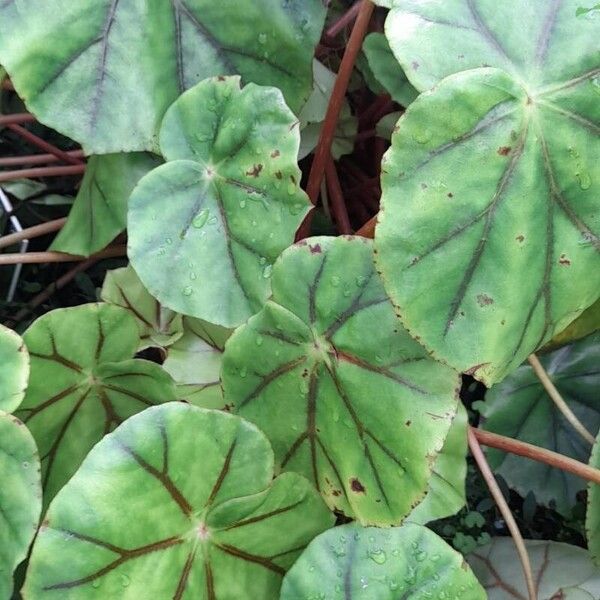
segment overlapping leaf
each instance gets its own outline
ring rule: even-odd
[[[0,587],[0,599],[11,598],[13,586],[13,571],[25,557],[37,529],[42,503],[42,498],[39,456],[32,436],[19,420],[0,410]]]
[[[591,448],[555,406],[530,366],[525,363],[503,382],[494,386],[486,395],[486,401],[480,405],[480,411],[485,418],[484,425],[485,429],[550,449],[584,462],[588,461]],[[595,334],[584,339],[540,357],[541,362],[571,410],[594,436],[600,426],[600,400],[598,393],[600,382],[600,334]],[[505,479],[508,483],[523,495],[533,490],[538,501],[547,505],[554,501],[558,510],[568,514],[574,504],[576,493],[585,487],[583,480],[561,470],[495,450],[490,450],[488,454],[492,465]]]
[[[558,74],[548,67],[540,83],[536,78],[523,82],[497,69],[477,69],[452,75],[413,102],[399,122],[383,165],[383,203],[375,238],[378,265],[386,287],[406,327],[440,359],[490,385],[516,368],[526,356],[562,329],[597,298],[600,287],[600,243],[597,199],[600,193],[600,105],[585,51],[591,32],[584,26],[577,34],[575,43],[561,33],[566,26],[561,20],[547,52],[569,45],[583,53],[580,62]],[[440,57],[448,53],[441,47],[435,48]]]
[[[544,347],[541,351],[548,351],[578,340],[600,330],[600,299],[585,310],[577,319],[572,322],[563,330],[554,336]]]
[[[23,335],[31,356],[31,373],[26,396],[17,414],[27,425],[36,440],[41,456],[46,504],[73,474],[94,444],[125,419],[149,406],[175,399],[174,382],[159,365],[143,360],[132,358],[139,345],[139,336],[135,319],[123,308],[106,304],[89,304],[71,308],[55,310],[37,319]]]
[[[167,112],[161,130],[161,150],[168,162],[142,179],[130,199],[128,222],[129,234],[129,256],[136,271],[151,294],[173,310],[228,327],[238,325],[260,309],[269,295],[271,265],[282,250],[293,242],[295,232],[309,209],[308,198],[299,186],[300,172],[296,163],[299,143],[298,122],[285,104],[279,90],[250,85],[240,90],[238,77],[222,77],[202,82],[181,96]]]
[[[52,504],[34,546],[24,592],[28,598],[163,598],[204,600],[250,598],[276,598],[284,574],[307,543],[332,524],[332,516],[307,480],[295,474],[284,474],[273,480],[273,452],[266,437],[255,427],[241,418],[217,411],[208,411],[179,402],[149,409],[133,417],[97,445]]]
[[[88,161],[85,174],[67,222],[59,233],[51,246],[52,250],[87,256],[102,249],[126,228],[127,201],[134,187],[140,178],[160,163],[159,159],[148,153],[131,153],[100,156],[92,156]]]
[[[354,523],[334,528],[322,534],[311,543],[285,577],[280,596],[281,600],[304,600],[308,598],[326,598],[330,600],[348,600],[368,598],[380,600],[420,600],[426,598],[481,600],[486,598],[485,592],[459,554],[434,533],[423,526],[412,524],[390,529],[362,528]]]
[[[177,385],[177,391],[178,397],[202,408],[229,409],[224,400],[221,385],[220,375],[222,359],[225,343],[233,331],[196,319],[185,317],[183,323],[183,336],[167,349],[167,355],[162,367],[173,377]]]
[[[590,482],[588,486],[586,522],[586,530],[588,541],[588,547],[592,558],[599,567],[600,565],[600,487],[597,483]],[[590,465],[598,469],[600,468],[600,453],[597,437],[590,459]]]
[[[216,3],[211,0],[172,0],[161,2],[146,0],[111,0],[103,2],[74,2],[70,0],[4,0],[0,5],[0,60],[9,72],[17,90],[28,106],[44,123],[82,143],[88,153],[102,154],[121,151],[156,150],[158,127],[166,109],[184,91],[206,77],[240,73],[245,80],[281,88],[291,108],[297,111],[308,96],[311,84],[311,62],[326,14],[322,0],[226,0]]]
[[[273,444],[277,460],[283,470],[300,472],[311,479],[329,505],[367,524],[399,524],[425,494],[435,457],[441,448],[456,410],[457,373],[431,360],[400,324],[373,268],[372,243],[362,238],[336,238],[316,237],[287,249],[273,269],[273,296],[261,312],[233,334],[226,347],[222,374],[226,403],[264,430]]]
[[[600,571],[592,562],[588,554],[584,549],[566,544],[549,541],[533,540],[524,540],[531,563],[533,578],[537,586],[539,600],[593,600],[600,597]],[[524,600],[528,596],[520,562],[513,540],[509,537],[496,537],[488,546],[480,548],[467,558],[475,574],[486,589],[489,600]]]
[[[29,355],[21,337],[10,329],[0,325],[0,410],[11,412],[15,410],[21,402],[25,394],[29,373]]]
[[[183,334],[182,316],[164,307],[154,298],[149,294],[132,267],[128,267],[114,270],[107,272],[101,294],[102,300],[108,303],[123,307],[129,311],[135,319],[138,325],[140,340],[139,350],[149,347],[167,347],[179,339]]]

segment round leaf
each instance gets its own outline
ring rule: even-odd
[[[485,420],[483,424],[485,429],[555,451],[587,463],[591,447],[573,428],[555,406],[530,366],[525,363],[501,383],[494,386],[487,392],[485,402],[478,407]],[[600,425],[600,402],[598,396],[600,381],[600,334],[596,334],[539,358],[565,401],[581,422],[595,435]],[[517,456],[490,449],[488,455],[492,465],[503,478],[523,496],[533,490],[538,501],[547,505],[554,502],[558,511],[568,514],[575,502],[575,496],[584,486],[584,481],[575,476]]]
[[[152,295],[173,310],[225,326],[237,326],[261,308],[269,294],[271,265],[282,250],[293,242],[295,232],[309,210],[310,202],[299,186],[301,174],[296,162],[299,143],[298,122],[285,104],[279,91],[250,84],[240,90],[238,77],[220,78],[202,82],[181,96],[166,113],[161,132],[161,150],[168,162],[144,177],[134,191],[129,204],[129,256],[136,271]]]
[[[394,0],[385,27],[390,45],[413,85],[420,91],[428,89],[449,74],[484,66],[502,68],[518,80],[527,82],[537,89],[542,86],[565,82],[587,74],[592,78],[598,71],[597,23],[594,13],[581,12],[582,0],[550,0],[541,4],[527,0],[506,0],[500,4],[484,0]]]
[[[158,165],[160,161],[149,153],[131,153],[89,157],[87,164],[85,174],[67,222],[60,231],[50,247],[51,250],[86,256],[102,249],[126,228],[127,201],[134,187],[141,177]]]
[[[184,326],[183,336],[167,349],[167,356],[162,367],[172,376],[177,385],[177,390],[179,398],[202,408],[229,409],[225,404],[222,391],[220,375],[222,359],[225,343],[233,331],[196,319],[186,317],[183,322]]]
[[[15,87],[30,109],[44,123],[80,142],[88,153],[104,154],[114,152],[157,149],[157,130],[165,110],[184,91],[206,77],[239,72],[245,80],[281,88],[292,110],[298,110],[310,92],[312,54],[320,35],[326,11],[322,0],[225,0],[216,3],[211,0],[122,0],[74,2],[70,0],[8,0],[0,3],[0,61],[10,74]]]
[[[377,262],[386,287],[406,327],[439,359],[489,385],[502,379],[536,349],[597,299],[600,287],[599,218],[596,201],[600,192],[600,104],[589,74],[572,81],[558,80],[556,85],[525,88],[511,76],[496,69],[477,69],[450,76],[412,103],[400,120],[382,168],[383,208],[376,231]]]
[[[466,503],[465,484],[467,473],[467,463],[466,458],[468,446],[467,435],[468,416],[463,404],[459,402],[457,411],[441,451],[436,458],[428,486],[427,494],[422,502],[416,506],[407,518],[411,522],[419,524],[425,524],[431,521],[447,517],[456,514]]]
[[[42,458],[43,480],[46,504],[50,500],[76,470],[85,456],[98,440],[128,417],[151,405],[175,399],[175,387],[170,377],[159,365],[146,361],[132,358],[140,342],[134,318],[123,308],[106,304],[88,304],[72,308],[55,310],[37,319],[23,335],[31,355],[31,374],[26,396],[17,414],[27,425],[36,440]]]
[[[584,549],[571,545],[549,541],[533,540],[524,540],[530,560],[534,580],[537,584],[539,600],[594,600],[600,596],[600,570],[594,566],[588,554]],[[489,600],[522,600],[528,597],[520,561],[511,537],[496,537],[489,545],[477,549],[468,559],[473,571],[487,591]]]
[[[11,412],[17,408],[23,399],[27,387],[29,372],[29,355],[21,337],[10,329],[0,325],[0,410]]]
[[[182,316],[164,307],[154,298],[149,294],[132,267],[122,268],[107,272],[102,289],[101,296],[102,300],[108,303],[123,307],[129,311],[135,319],[138,325],[140,344],[138,350],[150,347],[166,347],[178,340],[183,334]]]
[[[307,480],[295,474],[285,474],[273,480],[273,454],[267,438],[254,426],[235,416],[178,403],[148,409],[129,420],[95,446],[76,474],[53,501],[33,549],[24,592],[29,599],[61,598],[164,598],[206,600],[236,600],[240,598],[276,598],[283,575],[309,540],[332,524],[332,516]]]
[[[329,530],[312,541],[286,576],[281,591],[280,600],[304,600],[308,598],[326,598],[330,600],[347,600],[372,598],[379,600],[419,600],[427,598],[439,598],[473,600],[486,600],[485,592],[459,554],[434,533],[423,526],[409,523],[401,527],[387,529],[363,528],[353,523]]]
[[[40,462],[35,443],[29,432],[18,419],[0,410],[0,520],[1,524],[0,529],[0,598],[11,598],[13,585],[13,572],[20,562],[26,558],[28,549],[36,532],[41,510],[42,496],[40,476]]]
[[[281,469],[302,473],[313,481],[330,507],[355,517],[364,524],[399,524],[425,494],[435,458],[442,446],[456,410],[457,373],[431,359],[400,325],[373,267],[372,242],[358,237],[325,238],[319,236],[286,249],[273,269],[273,296],[261,312],[233,334],[225,349],[222,375],[226,402],[265,431],[272,443]]]

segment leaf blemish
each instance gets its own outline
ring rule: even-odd
[[[518,235],[515,239],[520,242],[522,243],[524,241],[525,237],[521,234],[522,235]]]
[[[315,244],[313,245],[309,245],[309,246],[311,253],[316,254],[318,254],[322,252],[322,250],[320,244]]]
[[[276,149],[271,153],[271,157],[274,158],[276,158],[280,156],[280,151],[277,149]]]
[[[511,147],[509,146],[502,146],[498,148],[497,153],[502,156],[508,156],[511,150]]]
[[[358,493],[365,493],[365,488],[362,484],[359,479],[355,478],[351,478],[350,481],[350,486],[352,491]]]
[[[246,171],[246,175],[248,176],[255,177],[255,178],[259,176],[263,168],[263,164],[255,164],[252,169]]]
[[[565,266],[569,266],[571,265],[571,261],[567,258],[565,254],[561,254],[558,262],[560,263],[558,264]]]
[[[480,294],[478,295],[477,296],[477,301],[480,307],[481,306],[488,306],[494,303],[494,302],[493,298],[492,298],[486,294]]]

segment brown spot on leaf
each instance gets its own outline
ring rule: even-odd
[[[341,490],[337,490],[337,489],[332,491],[332,494],[337,497],[341,495]]]
[[[571,261],[567,258],[565,254],[561,254],[558,262],[560,263],[558,264],[565,266],[569,266],[571,265]]]
[[[423,190],[428,188],[427,184],[425,183],[421,183],[421,187]]]
[[[263,164],[255,164],[251,170],[246,171],[246,175],[248,176],[255,177],[255,178],[259,176],[263,168]]]
[[[502,156],[506,156],[510,153],[511,149],[511,147],[509,146],[502,146],[498,148],[497,153]]]
[[[516,240],[522,243],[524,241],[525,237],[521,234],[515,237]]]
[[[407,427],[411,425],[411,420],[407,420],[405,423],[405,424]]]
[[[217,77],[217,80],[220,81],[225,81],[226,79],[226,77],[221,75]]]
[[[322,250],[320,244],[313,244],[315,245],[309,245],[310,251],[310,252],[314,254],[318,254],[322,252]]]
[[[481,294],[477,295],[477,301],[480,306],[487,306],[493,304],[494,302],[493,298],[492,298],[486,294]]]
[[[419,64],[417,61],[413,61],[412,63],[412,67],[414,70],[418,70],[420,65]]]
[[[296,181],[295,177],[292,175],[289,176],[289,177],[293,184],[296,185],[297,182]]]
[[[353,492],[360,493],[364,493],[365,489],[361,482],[356,478],[351,478],[350,481],[350,486]]]
[[[453,193],[449,192],[448,191],[447,197],[451,198],[453,197]]]
[[[274,158],[276,158],[280,156],[280,151],[277,149],[276,149],[271,153],[271,157]]]
[[[275,174],[275,175],[277,178],[277,179],[281,180],[283,176],[281,172],[282,171],[277,171]]]

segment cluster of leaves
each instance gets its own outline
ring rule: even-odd
[[[28,109],[42,122],[81,144],[90,159],[69,218],[51,249],[89,257],[127,229],[129,266],[107,272],[98,302],[54,310],[35,320],[21,337],[6,327],[0,331],[0,519],[0,598],[11,598],[14,568],[30,553],[23,593],[28,598],[280,598],[284,600],[362,598],[525,598],[510,540],[451,532],[473,568],[428,525],[464,508],[468,418],[459,396],[463,372],[492,387],[477,408],[483,427],[599,466],[598,444],[591,453],[552,403],[524,358],[543,347],[542,362],[573,411],[595,435],[600,427],[598,384],[600,262],[598,227],[600,180],[600,65],[596,8],[582,11],[577,0],[554,0],[541,7],[525,0],[379,0],[386,11],[385,31],[368,34],[357,68],[375,94],[388,94],[399,110],[384,116],[376,131],[391,142],[381,167],[381,204],[374,242],[357,236],[294,238],[313,207],[303,188],[298,160],[314,150],[333,90],[334,74],[313,56],[329,11],[322,0],[203,0],[76,2],[69,0],[5,0],[0,6],[0,60]],[[597,487],[590,486],[586,526],[590,552],[553,541],[527,541],[541,598],[595,598],[600,592],[600,501]],[[583,485],[576,477],[492,451],[489,461],[512,489],[568,516]],[[332,151],[338,159],[358,126],[346,101]],[[482,516],[472,509],[461,517],[465,529],[482,528]]]

